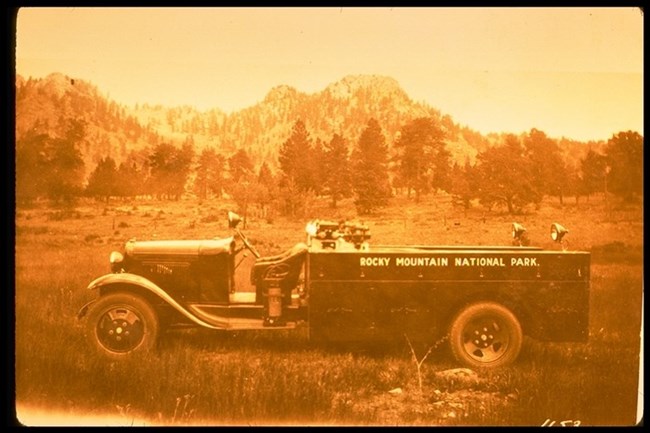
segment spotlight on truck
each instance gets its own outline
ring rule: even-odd
[[[518,223],[514,222],[512,226],[513,245],[521,246],[524,245],[528,245],[529,241],[526,232],[526,228],[522,225]]]
[[[305,230],[308,236],[313,237],[317,236],[318,229],[318,225],[316,222],[310,221],[306,226]]]
[[[557,223],[553,223],[551,226],[551,236],[552,240],[556,242],[561,243],[563,238],[568,232],[566,228],[561,225]]]
[[[241,221],[241,217],[237,214],[229,210],[228,215],[228,222],[229,228],[233,229],[237,227],[240,223]]]

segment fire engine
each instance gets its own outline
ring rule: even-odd
[[[519,355],[524,335],[541,341],[585,342],[588,337],[590,270],[590,253],[562,248],[550,250],[525,245],[525,228],[516,222],[512,224],[513,246],[370,245],[370,228],[357,222],[314,220],[306,225],[306,240],[276,256],[262,256],[239,227],[241,218],[229,211],[228,220],[232,235],[223,239],[127,241],[122,250],[110,253],[111,272],[92,281],[87,288],[97,292],[96,298],[81,308],[77,316],[85,319],[85,329],[93,346],[109,357],[122,358],[153,349],[165,330],[177,325],[191,325],[225,332],[251,329],[268,331],[307,327],[310,339],[323,342],[394,342],[405,339],[427,343],[447,339],[454,356],[461,364],[472,367],[499,367],[512,363]],[[249,275],[256,291],[241,291],[234,282],[239,256],[246,249],[256,257]],[[561,245],[568,230],[555,222],[551,227],[551,237]]]

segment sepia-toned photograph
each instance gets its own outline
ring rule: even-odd
[[[25,426],[564,426],[635,426],[643,423],[643,33],[642,7],[477,8],[421,7],[26,7],[15,9],[15,423]]]

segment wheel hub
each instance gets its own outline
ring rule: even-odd
[[[142,342],[144,335],[144,330],[143,323],[139,316],[134,311],[124,308],[113,308],[102,315],[97,327],[97,336],[102,345],[109,350],[116,352],[126,352],[132,350]]]
[[[502,327],[495,318],[482,318],[469,323],[466,328],[464,347],[466,352],[473,358],[478,361],[485,362],[491,362],[501,357],[505,352],[504,348],[508,346],[509,338],[508,333],[502,331]]]

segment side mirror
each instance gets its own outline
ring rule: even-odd
[[[229,210],[228,215],[228,222],[229,228],[233,229],[237,227],[237,226],[241,221],[241,217],[235,213]]]
[[[561,225],[557,223],[553,223],[551,226],[551,237],[553,241],[560,243],[562,242],[562,238],[568,233],[568,230]]]

